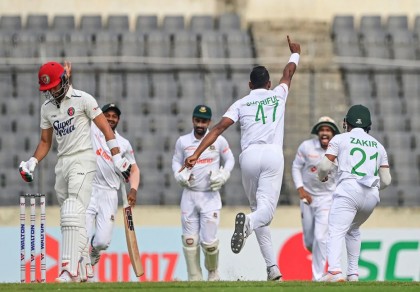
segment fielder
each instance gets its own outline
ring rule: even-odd
[[[69,77],[61,64],[54,62],[48,62],[40,67],[38,74],[40,90],[47,99],[41,107],[41,134],[39,143],[33,156],[27,161],[21,161],[19,168],[20,174],[27,183],[33,181],[34,171],[37,165],[48,153],[52,144],[52,136],[55,135],[58,146],[58,159],[55,169],[56,178],[55,189],[60,208],[62,240],[61,269],[57,282],[77,282],[84,281],[94,276],[88,254],[88,239],[86,229],[86,209],[89,203],[92,189],[92,182],[96,168],[96,156],[92,149],[90,134],[90,121],[93,121],[104,135],[111,152],[116,171],[120,173],[128,180],[130,172],[130,163],[122,157],[114,134],[96,101],[92,96],[82,91],[74,89],[69,83]]]
[[[86,212],[86,224],[89,241],[91,245],[90,254],[90,258],[92,266],[96,265],[99,261],[100,257],[100,252],[107,249],[110,245],[115,218],[118,207],[118,192],[121,182],[120,176],[114,171],[115,167],[111,158],[111,153],[106,143],[104,135],[95,124],[91,124],[91,136],[93,148],[97,156],[97,167],[96,174],[93,179],[92,194],[90,202]],[[111,103],[102,107],[102,110],[111,128],[114,133],[122,154],[131,164],[130,179],[130,190],[127,196],[129,204],[134,207],[136,200],[137,191],[140,180],[140,171],[136,163],[132,147],[129,141],[121,136],[116,130],[118,124],[120,120],[121,111],[115,104]]]
[[[326,243],[328,232],[328,217],[329,211],[332,201],[332,195],[336,185],[335,177],[336,175],[336,166],[330,171],[328,181],[324,183],[320,182],[317,177],[317,166],[325,154],[329,141],[340,131],[332,118],[322,116],[312,129],[311,133],[318,136],[312,139],[306,140],[301,143],[297,151],[292,167],[292,177],[301,200],[300,205],[302,222],[304,245],[312,254],[312,273],[314,281],[318,281],[324,273],[326,262]]]
[[[251,233],[255,231],[262,255],[266,261],[268,280],[281,280],[282,275],[277,265],[277,260],[273,249],[269,225],[272,220],[279,199],[284,167],[283,148],[284,123],[285,105],[292,78],[296,70],[300,55],[300,44],[292,43],[287,35],[289,48],[292,54],[284,70],[278,86],[271,90],[271,84],[269,73],[265,67],[257,66],[251,71],[249,86],[251,90],[250,94],[237,101],[230,107],[221,120],[209,133],[203,140],[193,154],[185,160],[185,167],[190,169],[200,162],[200,156],[226,129],[239,120],[241,127],[241,144],[242,152],[239,157],[242,174],[242,182],[249,201],[252,213],[248,214],[238,213],[235,219],[235,229],[231,241],[231,248],[234,253],[239,253],[243,247],[246,239]]]
[[[184,188],[180,204],[181,208],[182,236],[183,249],[187,266],[188,281],[202,281],[202,271],[200,265],[200,244],[203,249],[205,260],[205,266],[208,271],[208,281],[216,281],[221,280],[218,273],[219,241],[216,235],[220,219],[220,212],[222,205],[219,191],[229,178],[235,162],[234,157],[225,138],[220,136],[211,143],[204,152],[193,171],[186,168],[179,172],[186,157],[190,156],[208,133],[208,128],[211,122],[212,113],[210,108],[204,105],[197,105],[194,110],[192,117],[193,129],[191,133],[182,136],[176,141],[175,150],[172,161],[172,167],[176,181]],[[221,158],[225,164],[221,166]]]
[[[337,158],[338,166],[338,180],[337,187],[333,195],[333,200],[329,217],[327,249],[328,272],[322,277],[320,281],[335,282],[345,281],[341,267],[341,259],[343,240],[345,239],[347,251],[347,281],[358,281],[358,263],[361,245],[360,227],[369,217],[380,201],[379,190],[387,187],[391,182],[391,178],[388,161],[387,154],[383,146],[374,138],[368,134],[371,126],[370,110],[362,105],[354,105],[349,110],[344,120],[344,125],[347,132],[336,136],[330,141],[325,155],[318,166],[318,180],[325,181],[329,179],[328,173]]]

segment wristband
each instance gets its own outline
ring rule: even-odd
[[[107,145],[110,150],[113,148],[117,147],[118,149],[118,146],[119,148],[118,143],[116,139],[112,139],[107,141],[106,140]]]
[[[295,63],[296,65],[297,66],[299,62],[300,55],[298,53],[294,53],[290,56],[289,63]]]

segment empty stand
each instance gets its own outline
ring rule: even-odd
[[[165,16],[163,19],[163,22],[162,27],[164,31],[171,32],[181,31],[185,29],[185,23],[184,16],[180,15],[173,15],[169,16]]]
[[[73,15],[56,15],[58,16],[54,16],[51,28],[56,31],[61,32],[67,32],[75,30],[75,19]]]
[[[48,16],[45,14],[29,14],[27,18],[26,27],[27,30],[31,30],[44,32],[48,30],[49,29]]]
[[[235,30],[240,30],[241,28],[241,21],[239,15],[235,13],[225,13],[221,15],[220,14],[218,21],[218,29],[222,31]]]
[[[22,27],[22,20],[20,15],[2,15],[0,19],[0,30],[3,31],[8,32],[12,32],[20,30]]]
[[[106,26],[109,31],[117,32],[122,33],[120,32],[125,32],[129,31],[129,19],[127,15],[110,15],[108,18]]]
[[[190,29],[193,31],[198,32],[202,31],[213,30],[215,25],[214,22],[214,18],[210,15],[194,15],[191,17],[190,24]]]
[[[333,18],[332,27],[331,33],[334,40],[343,33],[350,31],[354,31],[354,17],[351,15],[338,15]]]
[[[138,32],[147,32],[155,30],[159,29],[158,28],[158,20],[156,15],[138,15],[136,19],[136,26],[135,30]]]
[[[82,15],[80,25],[80,30],[86,32],[88,32],[93,33],[102,30],[102,19],[101,15]]]

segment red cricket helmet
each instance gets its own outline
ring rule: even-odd
[[[40,87],[39,88],[40,91],[46,91],[51,89],[58,85],[62,80],[63,74],[65,74],[65,71],[63,67],[60,63],[54,62],[50,62],[43,64],[40,68],[38,73],[39,83]]]

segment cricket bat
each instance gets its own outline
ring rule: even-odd
[[[123,206],[123,211],[125,228],[125,232],[128,252],[133,269],[138,278],[144,274],[144,270],[141,262],[140,257],[134,225],[131,207],[128,203],[127,194],[124,181],[122,179],[121,183],[121,187]]]

